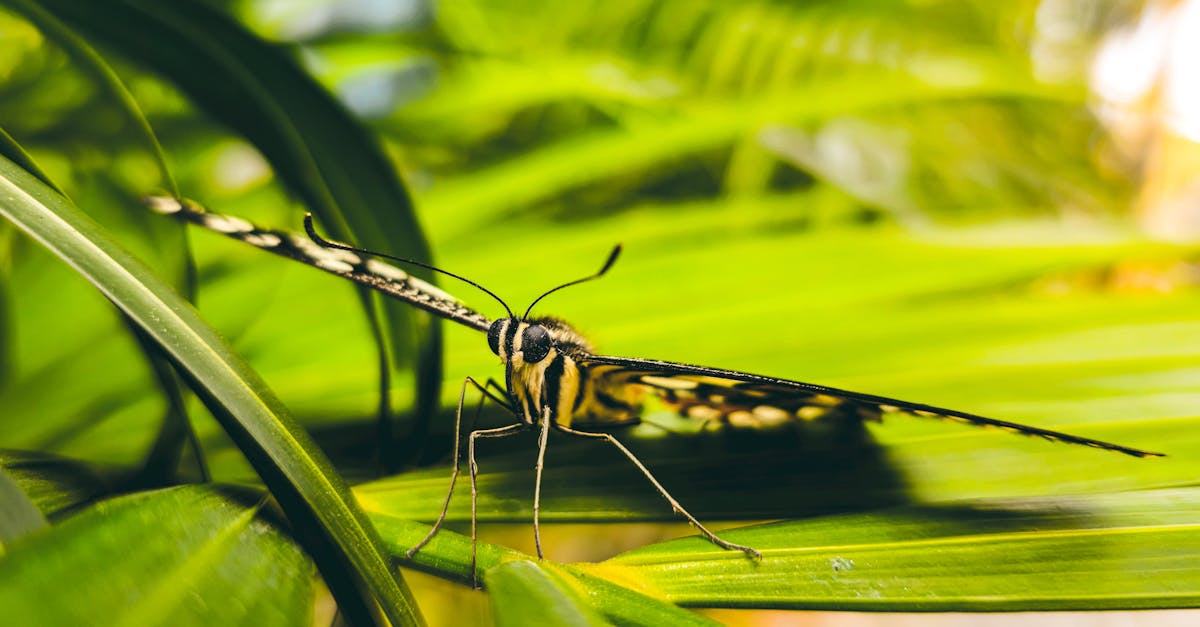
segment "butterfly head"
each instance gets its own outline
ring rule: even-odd
[[[562,353],[569,357],[577,355],[579,351],[592,352],[592,348],[585,338],[564,321],[549,316],[530,319],[505,318],[497,320],[491,324],[488,334],[489,347],[503,362],[512,366],[530,366],[543,365],[553,359],[557,354]]]
[[[535,364],[545,360],[555,345],[555,341],[548,329],[537,321],[525,321],[512,317],[497,320],[492,323],[488,332],[488,344],[493,353],[500,357],[504,363]]]

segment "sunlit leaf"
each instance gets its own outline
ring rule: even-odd
[[[1134,609],[1196,606],[1200,599],[1200,527],[1195,524],[1200,495],[1193,488],[1091,497],[982,502],[908,508],[775,524],[726,532],[728,539],[753,545],[765,554],[758,563],[737,552],[720,551],[699,539],[680,540],[630,552],[594,568],[595,574],[635,578],[683,605],[928,611]]]
[[[486,579],[492,603],[494,617],[497,625],[503,627],[525,625],[532,621],[545,621],[551,624],[577,626],[610,624],[599,617],[578,592],[550,569],[531,561],[509,561],[488,570]]]
[[[110,0],[85,4],[45,0],[41,3],[64,22],[162,74],[191,98],[195,104],[240,133],[262,152],[282,181],[317,215],[334,238],[347,239],[352,233],[363,246],[428,261],[430,252],[411,208],[410,198],[375,137],[300,68],[294,59],[283,50],[260,39],[223,14],[199,2],[158,3],[133,0]],[[425,417],[435,405],[440,381],[440,328],[407,306],[388,301],[388,341],[398,349],[394,356],[398,361],[416,363],[417,388],[414,416]],[[430,273],[418,267],[412,271],[428,278]],[[387,454],[395,454],[395,447],[383,446]],[[373,309],[366,309],[374,324]]]
[[[394,623],[416,621],[412,600],[376,548],[377,535],[356,507],[341,478],[269,390],[196,315],[186,302],[108,238],[98,225],[56,193],[7,160],[0,160],[0,214],[81,273],[154,339],[190,379],[228,433],[233,438],[305,538],[307,547],[325,572],[330,586],[339,592],[345,611],[368,616],[374,613],[377,600]]]
[[[0,561],[0,601],[6,620],[21,624],[62,625],[102,622],[115,625],[175,624],[180,625],[295,625],[311,621],[314,568],[290,538],[255,518],[258,507],[238,501],[212,488],[195,487],[145,493],[111,500],[19,544]],[[46,590],[70,590],[70,602],[47,602]]]

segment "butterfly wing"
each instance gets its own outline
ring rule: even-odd
[[[942,419],[979,426],[995,427],[1019,434],[1118,452],[1138,457],[1158,456],[1162,454],[1055,431],[986,417],[950,409],[807,383],[700,366],[645,359],[589,355],[577,360],[589,376],[600,380],[596,387],[631,385],[645,388],[687,416],[750,426],[772,425],[794,420],[811,420],[835,414],[868,420],[878,420],[887,412]]]
[[[156,212],[171,215],[274,253],[326,271],[409,303],[436,315],[484,332],[488,330],[490,323],[488,318],[466,306],[451,295],[395,266],[373,259],[369,259],[348,251],[322,247],[303,235],[260,228],[240,218],[209,212],[194,203],[167,197],[150,197],[145,202]]]

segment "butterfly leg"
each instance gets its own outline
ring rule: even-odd
[[[535,468],[535,491],[533,505],[533,525],[536,551],[539,559],[544,559],[540,536],[539,516],[540,508],[540,499],[545,452],[548,439],[549,427],[552,422],[551,417],[551,407],[547,405],[544,409],[539,433],[537,461]]]
[[[741,551],[751,558],[761,559],[761,552],[750,547],[729,542],[722,539],[710,531],[683,507],[665,488],[653,475],[643,463],[626,447],[610,434],[597,432],[578,431],[562,425],[556,425],[559,430],[572,435],[606,441],[615,447],[635,465],[672,507],[674,511],[684,517],[712,543],[724,549]]]
[[[489,389],[494,393],[489,395],[497,404],[507,408],[512,413],[516,414],[516,410],[512,407],[510,402],[500,400],[509,398],[508,392],[493,378],[489,377],[483,386],[485,395]]]
[[[460,460],[461,418],[468,384],[473,385],[483,393],[476,408],[474,420],[477,421],[485,401],[490,397],[485,388],[471,377],[464,379],[457,406],[454,427],[454,441],[452,457],[452,471],[449,489],[443,503],[440,514],[426,536],[419,542],[405,552],[405,557],[410,559],[434,537],[443,523],[448,513],[448,507],[451,500],[459,473]]]
[[[479,588],[476,569],[477,512],[477,479],[478,469],[475,456],[475,448],[476,440],[482,438],[498,438],[517,434],[525,430],[529,426],[520,422],[502,427],[472,431],[468,438],[468,461],[471,490],[471,552],[470,565],[473,587]]]

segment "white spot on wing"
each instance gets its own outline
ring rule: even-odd
[[[709,420],[714,420],[720,418],[721,412],[715,408],[703,405],[695,405],[687,408],[686,413],[687,417],[696,419]]]
[[[336,273],[351,273],[355,270],[353,265],[336,259],[326,258],[314,258],[313,263],[318,267]]]
[[[820,405],[828,407],[833,407],[839,405],[842,401],[835,397],[822,394],[816,394],[806,401],[807,402],[816,405]]]
[[[752,414],[765,425],[776,425],[781,424],[790,420],[790,414],[781,408],[767,405],[760,405],[753,408]]]
[[[214,214],[206,214],[205,223],[207,227],[222,233],[243,233],[255,230],[254,226],[247,221],[237,217]]]
[[[271,233],[260,232],[258,233],[250,233],[243,236],[242,239],[250,244],[264,248],[273,248],[278,246],[281,242],[281,238]]]
[[[813,406],[800,407],[796,412],[796,416],[802,420],[808,421],[817,419],[828,413],[828,408]]]
[[[184,206],[175,198],[160,196],[146,198],[145,202],[149,209],[158,213],[168,215],[180,212]]]
[[[410,275],[399,268],[389,264],[384,263],[374,259],[366,260],[365,268],[369,272],[394,281],[403,282],[408,281]]]
[[[452,303],[460,303],[458,299],[429,283],[414,277],[410,277],[410,284],[421,291],[435,298]]]
[[[759,422],[749,411],[740,410],[729,413],[727,417],[729,424],[735,427],[747,428],[751,428],[759,426]]]

